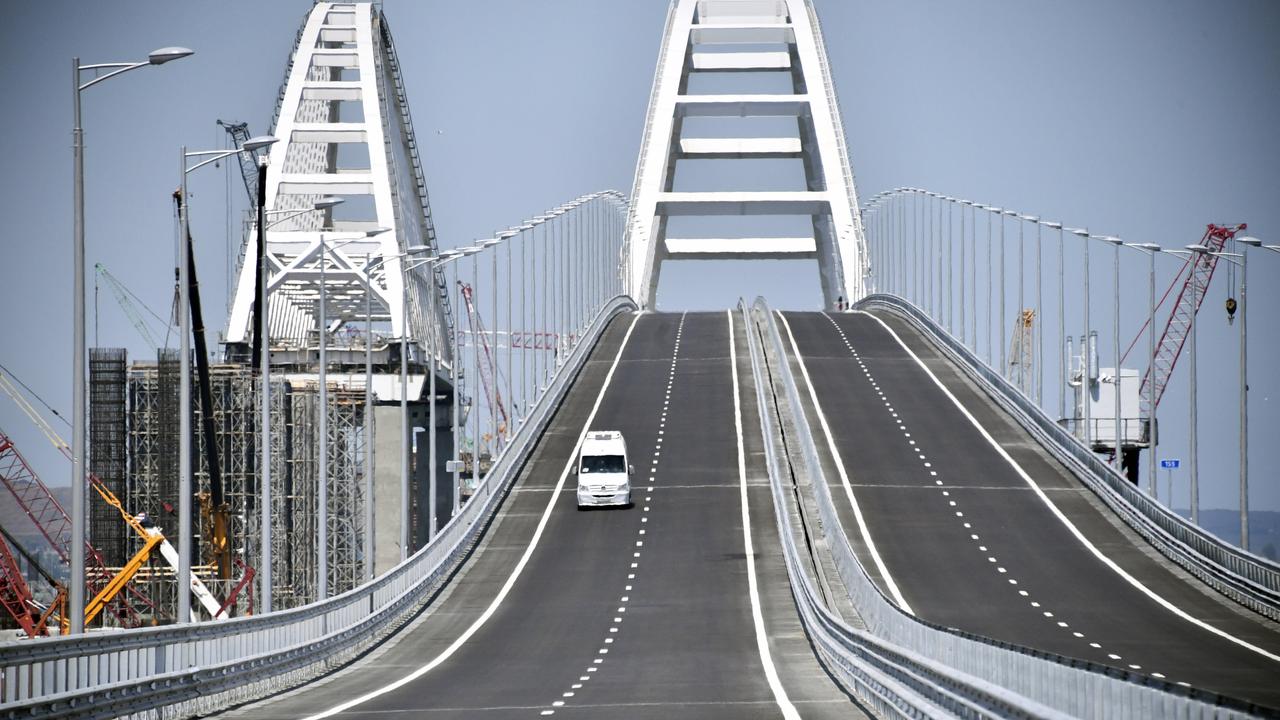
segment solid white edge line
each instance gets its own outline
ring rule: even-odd
[[[432,660],[404,677],[389,684],[317,714],[308,716],[303,720],[317,720],[332,716],[404,686],[429,672],[448,659],[470,639],[488,620],[496,611],[510,591],[532,555],[548,522],[573,463],[606,393],[634,328],[640,316],[636,313],[624,337],[581,433],[552,493],[529,544],[510,575],[489,606],[454,642]]]
[[[786,720],[799,720],[800,715],[789,699],[781,683],[771,656],[759,595],[749,512],[744,441],[734,328],[734,317],[732,310],[728,311],[730,358],[732,371],[735,427],[737,438],[737,453],[744,542],[752,615],[757,646],[768,683],[778,706]]]
[[[799,365],[812,402],[827,442],[828,447],[840,477],[844,491],[859,527],[860,534],[872,558],[892,597],[902,610],[914,616],[914,612],[899,589],[877,549],[853,492],[842,458],[837,448],[826,417],[821,407],[805,363],[788,322],[780,311],[775,311],[785,328],[794,354]],[[804,411],[798,407],[797,412]]]
[[[880,324],[914,360],[996,451],[1032,489],[1039,498],[1076,538],[1083,545],[1096,557],[1131,585],[1160,605],[1181,618],[1203,629],[1274,661],[1280,662],[1280,656],[1245,641],[1194,617],[1147,587],[1109,558],[1090,541],[1051,500],[1040,487],[988,432],[927,366],[884,321],[875,315],[864,311],[854,311],[869,316]]]

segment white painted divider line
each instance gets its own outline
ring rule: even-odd
[[[1191,615],[1147,587],[1108,557],[1089,540],[1052,501],[1037,483],[1031,477],[988,432],[928,367],[885,322],[875,315],[864,311],[854,311],[872,318],[883,327],[985,439],[1030,487],[1040,499],[1079,542],[1097,558],[1132,586],[1160,605],[1179,617],[1203,629],[1276,662],[1280,662],[1280,656],[1234,636]]]
[[[837,448],[826,417],[823,412],[805,364],[789,324],[780,310],[775,312],[785,328],[794,354],[799,365],[812,402],[827,442],[828,448],[841,479],[844,491],[859,527],[860,534],[871,556],[893,599],[904,612],[916,615],[901,593],[877,549],[853,492],[842,458]],[[797,407],[796,412],[804,411]]]
[[[586,435],[607,391],[640,315],[636,314],[629,326],[581,432],[559,478],[527,548],[492,602],[485,610],[458,638],[436,657],[411,673],[391,683],[304,719],[315,720],[332,716],[404,686],[431,671],[449,658],[469,640],[492,616],[503,602],[530,559],[543,533]]]
[[[785,720],[799,720],[800,716],[783,688],[771,657],[759,596],[749,513],[741,406],[732,311],[728,311],[730,353],[733,387],[735,429],[737,438],[737,453],[745,555],[747,562],[747,571],[753,622],[758,651],[764,668],[767,681]]]

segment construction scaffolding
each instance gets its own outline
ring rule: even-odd
[[[271,397],[272,487],[271,491],[273,610],[299,606],[315,600],[318,582],[318,386],[315,380],[273,379]],[[225,497],[229,510],[228,542],[239,567],[261,568],[261,523],[259,477],[260,378],[247,366],[215,365],[209,368],[214,422]],[[177,537],[177,356],[163,351],[157,364],[136,364],[128,371],[129,417],[129,466],[132,478],[128,504],[132,512],[149,511],[170,536]],[[354,587],[363,579],[364,494],[364,392],[331,386],[328,393],[329,463],[328,494],[329,590],[334,595]],[[209,539],[212,529],[209,477],[199,413],[199,393],[193,392],[192,451],[194,503],[193,527],[201,554],[193,559],[193,569],[219,599],[230,597],[243,575],[220,580],[215,572]],[[172,574],[159,570],[141,578],[150,583],[153,596],[171,603],[176,599]],[[257,604],[262,589],[255,582],[237,597],[232,614],[242,614]]]
[[[127,479],[126,378],[127,353],[122,348],[92,348],[89,357],[89,469],[117,496],[128,497]],[[131,555],[129,541],[133,534],[116,509],[90,498],[89,507],[89,541],[97,548],[108,567],[121,567]]]

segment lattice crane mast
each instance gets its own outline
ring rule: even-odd
[[[1035,361],[1033,347],[1035,317],[1036,313],[1035,309],[1028,308],[1022,310],[1015,319],[1009,355],[1009,363],[1006,369],[1006,379],[1013,383],[1026,395],[1030,394],[1034,373],[1034,365]]]
[[[152,332],[150,325],[140,311],[144,310],[153,318],[167,328],[169,323],[149,308],[131,291],[118,279],[107,270],[103,264],[95,263],[95,270],[98,277],[104,280],[114,296],[119,306],[145,341],[153,348],[160,348],[165,346]]]
[[[1208,291],[1218,260],[1216,253],[1221,252],[1228,241],[1247,228],[1246,223],[1235,225],[1208,225],[1200,244],[1206,248],[1208,252],[1192,252],[1157,305],[1162,307],[1176,287],[1178,293],[1167,323],[1155,347],[1155,353],[1140,386],[1140,406],[1143,417],[1152,418],[1164,393],[1191,328],[1192,323]],[[1145,322],[1125,353],[1125,358],[1143,336],[1148,326]]]
[[[457,281],[466,304],[469,328],[473,337],[479,338],[478,346],[483,352],[483,360],[479,364],[481,380],[486,401],[493,416],[499,418],[498,434],[504,437],[509,420],[500,390],[497,386],[497,369],[482,321],[474,305],[472,288],[468,283]]]
[[[0,528],[0,602],[31,639],[46,634],[47,623],[56,611],[61,625],[66,625],[66,607],[67,597],[66,588],[41,566],[36,558],[26,551],[17,539],[1,525]],[[31,569],[35,570],[55,591],[55,598],[45,607],[40,607],[19,569],[11,550],[15,550],[26,559]]]
[[[235,154],[239,164],[248,196],[251,210],[257,207],[258,197],[258,184],[257,151],[251,152],[240,152]],[[230,135],[234,147],[239,148],[251,137],[246,123],[225,122],[220,119],[216,121]]]

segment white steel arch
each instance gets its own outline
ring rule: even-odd
[[[418,245],[438,249],[425,184],[388,22],[374,3],[316,2],[299,33],[278,104],[273,134],[281,140],[270,149],[265,189],[270,341],[277,362],[304,363],[315,343],[322,264],[330,347],[362,337],[367,293],[371,295],[371,316],[386,339],[407,339],[410,353],[420,359],[433,331],[444,363],[450,362],[447,297],[437,276],[421,268],[403,273],[406,249]],[[226,336],[227,345],[247,346],[253,334],[256,228],[247,235]],[[428,298],[434,284],[440,300],[435,318],[427,318]],[[333,209],[315,210],[315,203],[326,196],[344,199]],[[365,265],[373,267],[371,284],[366,284]]]
[[[637,167],[628,228],[628,287],[641,306],[652,309],[662,263],[668,259],[817,259],[826,306],[863,297],[867,260],[856,191],[845,145],[841,120],[817,17],[810,0],[673,0],[669,11]],[[688,159],[751,159],[756,158],[793,158],[803,160],[806,188],[800,191],[760,192],[678,192],[673,189],[677,161]],[[809,237],[680,238],[667,236],[667,219],[678,216],[723,216],[727,215],[798,215],[812,218],[813,234]],[[690,78],[704,72],[738,73],[789,71],[793,92],[782,94],[689,94]],[[683,129],[687,118],[795,117],[796,131],[793,137],[687,136]]]

